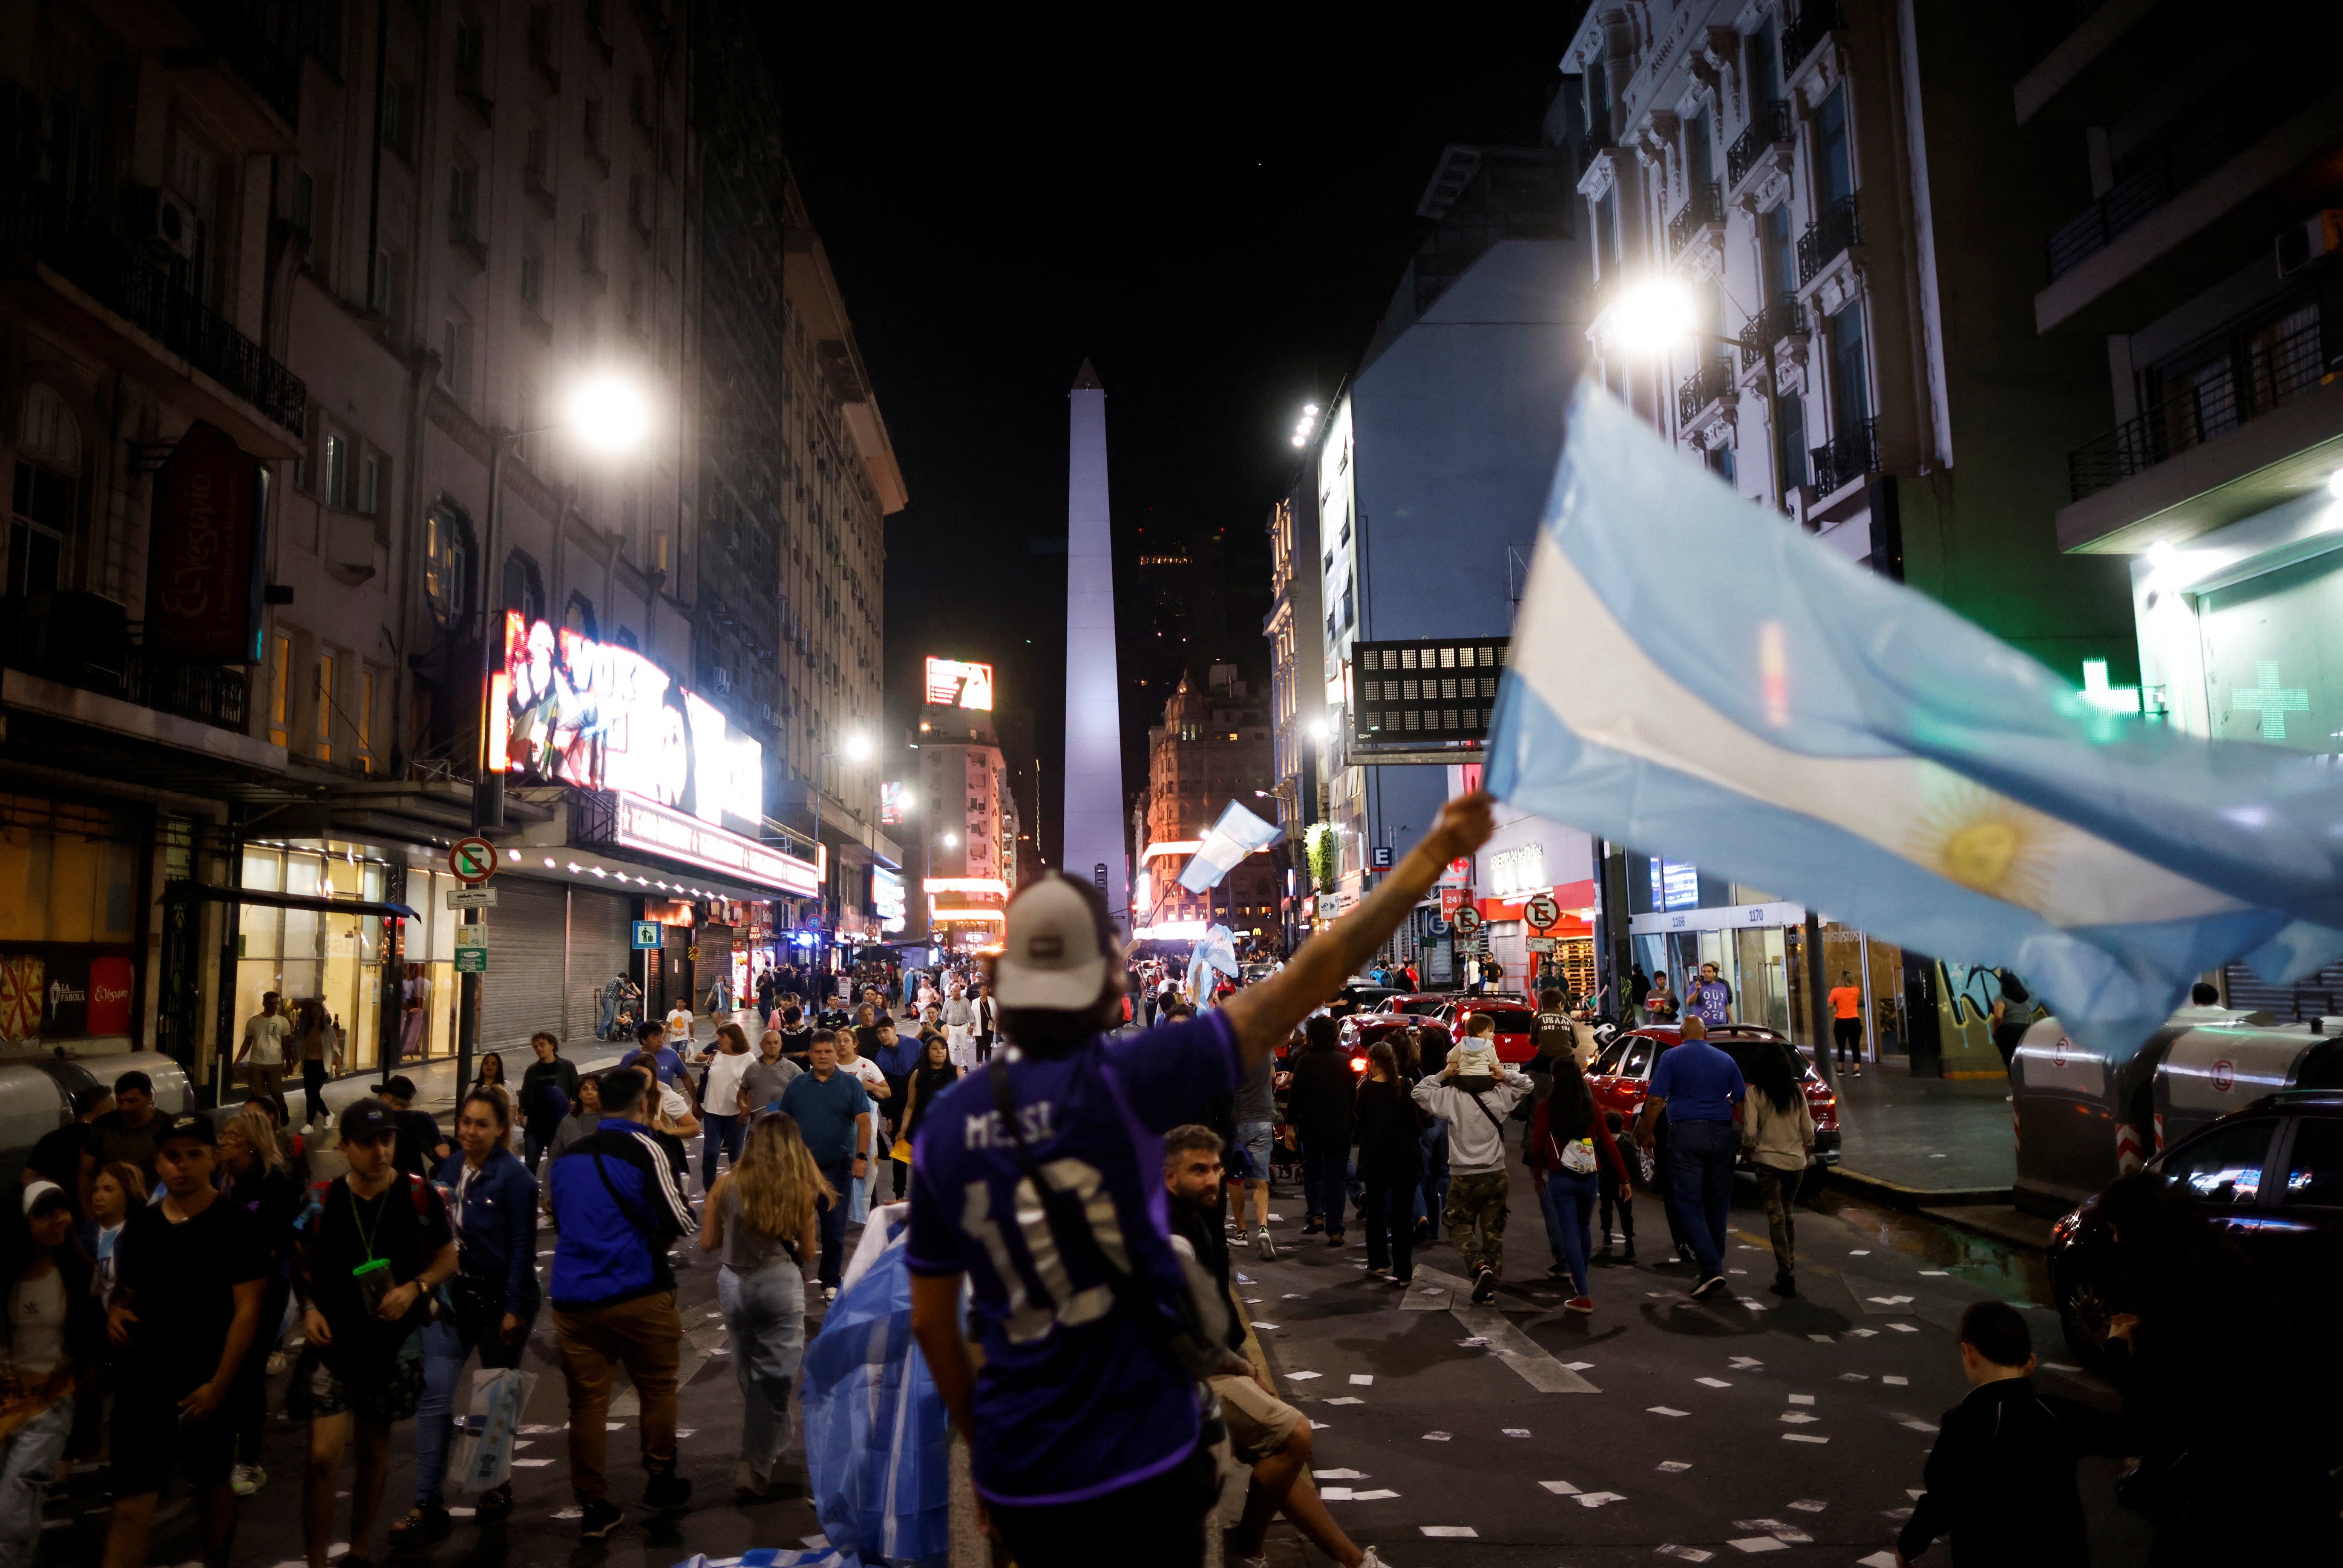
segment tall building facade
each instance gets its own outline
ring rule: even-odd
[[[1322,582],[1319,564],[1315,475],[1307,472],[1271,510],[1266,528],[1271,545],[1272,601],[1262,628],[1269,646],[1272,794],[1282,848],[1272,862],[1278,869],[1278,922],[1285,950],[1290,952],[1311,925],[1301,871],[1308,865],[1307,829],[1322,815],[1320,759],[1326,725],[1325,644],[1321,632]],[[1313,406],[1293,439],[1306,448],[1319,412]]]
[[[930,704],[921,709],[910,785],[915,795],[905,819],[920,840],[917,864],[925,898],[908,935],[940,955],[990,947],[1001,934],[1006,901],[1020,881],[1019,846],[1024,834],[1011,769],[990,712]]]
[[[126,849],[95,914],[24,916],[0,942],[0,966],[97,974],[98,1014],[19,1007],[0,1036],[162,1048],[206,1088],[262,990],[326,1005],[359,1069],[452,1050],[459,1036],[450,845],[472,828],[482,751],[505,780],[487,970],[470,1029],[482,1050],[521,1044],[534,1027],[590,1035],[614,977],[703,1004],[775,958],[833,961],[839,879],[892,854],[837,739],[876,720],[880,530],[902,490],[819,245],[787,178],[761,73],[728,5],[490,3],[445,9],[358,0],[341,5],[19,8],[0,24],[10,119],[0,323],[0,443],[16,477],[7,560],[11,608],[0,785],[52,845],[6,875],[55,884],[60,810]],[[622,383],[649,414],[639,442],[590,447],[568,432],[572,394],[600,380]],[[817,776],[829,799],[819,832],[789,781]]]
[[[1242,942],[1279,938],[1279,878],[1271,859],[1256,853],[1239,862],[1215,888],[1194,893],[1178,884],[1190,858],[1232,799],[1260,815],[1272,782],[1271,726],[1262,693],[1232,665],[1214,665],[1201,682],[1184,676],[1164,707],[1161,723],[1149,730],[1149,778],[1134,806],[1134,927],[1141,937],[1153,930],[1179,941],[1213,923],[1225,924]]]

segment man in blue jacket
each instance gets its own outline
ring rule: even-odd
[[[548,1179],[551,1211],[559,1233],[548,1290],[569,1402],[568,1446],[574,1492],[582,1510],[581,1536],[600,1540],[625,1518],[608,1498],[606,1421],[614,1369],[624,1365],[639,1396],[642,1462],[649,1474],[643,1505],[653,1513],[679,1508],[689,1498],[690,1483],[676,1474],[676,1401],[681,1332],[668,1251],[678,1237],[694,1229],[694,1218],[672,1167],[641,1117],[647,1079],[640,1071],[618,1070],[601,1075],[600,1127],[550,1163]]]

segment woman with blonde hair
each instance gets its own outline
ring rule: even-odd
[[[774,1473],[790,1434],[789,1400],[805,1344],[805,1267],[817,1258],[816,1204],[839,1196],[820,1174],[792,1116],[776,1111],[757,1119],[747,1134],[739,1160],[707,1193],[699,1248],[721,1255],[718,1296],[729,1331],[734,1364],[746,1407],[739,1460],[733,1474],[736,1498],[749,1503],[777,1494]]]

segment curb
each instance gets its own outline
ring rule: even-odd
[[[2021,1226],[2006,1218],[1997,1206],[1989,1206],[1986,1212],[1964,1212],[1957,1207],[1926,1207],[1918,1211],[1928,1218],[1981,1234],[2013,1246],[2037,1252],[2046,1251],[2048,1221],[2033,1216],[2020,1216],[2034,1221],[2033,1226]]]
[[[1825,1181],[1900,1209],[1918,1211],[1933,1208],[1975,1204],[2010,1204],[2014,1191],[2009,1187],[1989,1188],[1925,1189],[1908,1186],[1840,1165],[1826,1167]]]

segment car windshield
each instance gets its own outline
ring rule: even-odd
[[[1412,998],[1389,1003],[1392,1010],[1413,1016],[1433,1016],[1444,1005],[1438,998]]]
[[[1534,1028],[1534,1015],[1523,1010],[1502,1008],[1477,1008],[1473,1010],[1474,1017],[1487,1017],[1492,1019],[1497,1030],[1502,1033],[1527,1033]]]

